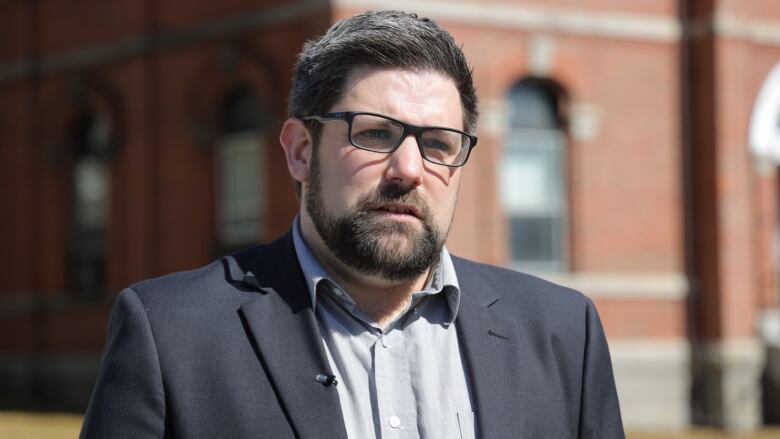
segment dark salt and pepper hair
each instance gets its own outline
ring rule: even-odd
[[[476,128],[478,113],[478,103],[471,70],[461,49],[455,42],[451,35],[433,20],[398,11],[374,11],[363,13],[337,22],[321,37],[307,42],[299,55],[293,78],[293,87],[289,97],[288,116],[301,117],[328,112],[342,96],[348,77],[353,70],[360,67],[397,68],[420,72],[431,71],[439,73],[453,80],[459,93],[463,109],[463,120],[464,130],[473,133]],[[318,125],[310,125],[316,141]]]

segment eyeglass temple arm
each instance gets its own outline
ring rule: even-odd
[[[302,117],[302,120],[315,120],[321,123],[324,123],[341,120],[345,120],[345,113],[338,112],[340,113],[329,113],[322,115],[313,115]]]

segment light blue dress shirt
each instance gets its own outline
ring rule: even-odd
[[[330,365],[338,382],[337,389],[348,437],[352,439],[381,438],[475,438],[475,427],[469,390],[454,323],[460,300],[460,292],[455,271],[448,251],[443,247],[439,263],[432,272],[424,290],[414,293],[405,311],[384,330],[369,316],[358,308],[354,300],[334,281],[312,254],[302,237],[298,217],[293,225],[293,236],[296,252],[306,280]]]

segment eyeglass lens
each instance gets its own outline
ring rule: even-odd
[[[353,117],[351,133],[351,140],[356,146],[378,152],[391,152],[400,142],[404,131],[403,126],[396,122],[376,115],[357,114]],[[438,163],[449,164],[456,164],[462,160],[463,149],[468,148],[468,138],[462,134],[452,131],[440,129],[425,129],[419,139],[422,153],[427,159]]]

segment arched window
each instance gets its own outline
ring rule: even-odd
[[[71,142],[73,149],[72,183],[73,233],[71,252],[71,269],[72,277],[71,288],[77,297],[92,298],[101,295],[105,289],[106,235],[109,211],[110,177],[110,156],[113,149],[113,136],[111,123],[108,118],[99,113],[84,109],[78,113],[71,134]]]
[[[561,96],[560,90],[548,81],[533,79],[527,79],[520,82],[509,91],[508,97],[509,123],[500,173],[499,187],[503,208],[508,220],[509,244],[512,265],[526,270],[537,271],[562,271],[566,265],[566,245],[567,211],[565,175],[565,139],[559,105]]]
[[[239,87],[227,96],[223,102],[221,132],[215,149],[216,179],[216,223],[217,253],[230,252],[256,243],[265,236],[265,218],[266,192],[263,171],[265,167],[265,159],[262,128],[263,118],[263,111],[256,97],[245,87]]]

